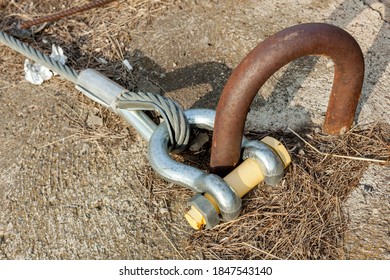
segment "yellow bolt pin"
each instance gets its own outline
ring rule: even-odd
[[[248,158],[224,178],[227,184],[241,197],[242,197],[261,182],[264,180],[264,175],[261,170],[259,164],[253,159]],[[271,147],[276,154],[280,157],[284,164],[285,168],[291,163],[291,157],[282,143],[271,137],[268,136],[260,140],[264,143]],[[206,222],[202,214],[192,205],[191,209],[184,215],[189,224],[196,230],[201,229]],[[216,201],[210,194],[206,193],[204,195],[214,207],[217,213],[220,214],[220,210]]]
[[[191,206],[190,210],[185,214],[185,218],[191,226],[193,228],[197,230],[199,230],[202,226],[206,224],[206,222],[203,216],[198,210],[196,207],[192,206]]]
[[[271,147],[281,159],[283,161],[285,168],[291,163],[291,157],[285,146],[280,142],[274,138],[268,136],[264,138],[260,141]]]

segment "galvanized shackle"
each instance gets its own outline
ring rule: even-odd
[[[350,34],[338,27],[322,23],[309,23],[294,26],[283,30],[265,40],[249,53],[236,68],[227,82],[218,104],[213,137],[210,164],[210,171],[222,176],[231,171],[239,162],[241,154],[241,141],[243,134],[246,117],[252,102],[257,93],[262,86],[279,68],[300,57],[311,55],[323,55],[332,59],[334,63],[334,78],[323,129],[326,134],[342,134],[351,127],[355,114],[362,87],[364,75],[364,61],[362,52],[358,44]]]
[[[192,190],[197,193],[209,193],[218,203],[223,218],[230,221],[238,217],[241,211],[241,199],[227,184],[222,178],[214,174],[209,174],[197,168],[183,164],[172,159],[169,155],[169,139],[167,127],[165,123],[161,123],[154,132],[149,140],[148,151],[148,158],[151,165],[155,172],[165,179],[176,184],[180,185]],[[193,109],[185,111],[185,115],[192,126],[209,130],[213,130],[215,115],[215,111],[206,109]],[[207,225],[208,227],[212,227],[219,223],[219,216],[208,201],[199,197],[190,203],[198,203],[200,207],[204,210],[205,214],[209,219]]]
[[[284,176],[284,170],[291,161],[290,155],[283,145],[275,139],[266,137],[260,141],[252,141],[242,138],[243,163],[223,179],[217,175],[207,173],[194,167],[178,162],[171,158],[169,154],[169,138],[166,123],[161,123],[150,137],[148,148],[148,155],[149,161],[154,171],[164,179],[192,190],[197,194],[189,200],[190,209],[185,216],[187,220],[194,229],[200,229],[204,225],[208,228],[212,228],[220,223],[219,213],[225,221],[230,221],[238,217],[241,211],[241,197],[243,196],[263,180],[269,185],[276,186]],[[206,129],[212,131],[214,126],[215,111],[207,109],[189,109],[185,114],[191,126]]]

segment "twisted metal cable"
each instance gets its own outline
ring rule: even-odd
[[[186,117],[185,116],[183,111],[176,102],[168,98],[155,94],[138,92],[138,93],[126,91],[117,99],[117,108],[122,109],[153,110],[157,110],[163,118],[166,121],[170,138],[172,149],[177,152],[183,151],[188,145],[190,133],[190,126]]]
[[[169,134],[173,150],[179,152],[184,150],[188,145],[190,133],[190,126],[187,119],[179,105],[172,100],[163,96],[147,93],[138,92],[138,93],[126,91],[118,98],[117,104],[117,108],[121,109],[138,110],[157,110],[166,122],[168,127]],[[76,84],[77,83],[78,75],[77,71],[70,67],[62,64],[46,55],[11,36],[1,31],[0,32],[0,41],[9,47],[13,49],[66,78]]]
[[[101,6],[119,0],[97,0],[86,4],[82,6],[72,8],[53,14],[46,16],[21,23],[20,26],[21,29],[27,29],[31,27],[42,23],[55,21],[61,19],[61,18],[69,16]]]
[[[0,41],[9,47],[24,55],[33,60],[59,74],[63,76],[70,81],[76,83],[78,75],[76,70],[66,65],[64,65],[57,61],[51,58],[47,55],[35,49],[15,38],[1,31],[0,32]]]

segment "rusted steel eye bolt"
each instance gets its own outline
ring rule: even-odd
[[[364,71],[363,57],[360,48],[352,36],[340,28],[326,24],[315,23],[295,26],[284,30],[268,38],[249,53],[233,72],[223,91],[216,111],[201,109],[192,109],[185,112],[188,121],[193,126],[214,131],[210,164],[211,174],[175,161],[169,157],[168,136],[166,125],[161,123],[150,139],[148,150],[149,161],[154,170],[165,179],[193,190],[197,193],[189,202],[191,209],[185,214],[185,218],[194,229],[199,229],[204,226],[209,229],[219,224],[221,215],[223,220],[230,221],[238,217],[242,208],[241,197],[263,180],[268,184],[274,186],[282,179],[285,169],[291,161],[290,155],[284,146],[275,139],[267,137],[259,141],[248,141],[243,135],[246,117],[251,103],[260,88],[272,74],[286,64],[297,58],[307,55],[325,55],[333,59],[335,66],[334,80],[323,130],[331,134],[344,133],[352,124],[362,86]],[[244,162],[236,168],[241,159],[241,154]]]
[[[364,75],[364,61],[362,52],[358,44],[352,36],[344,30],[332,25],[320,23],[309,23],[291,27],[281,31],[270,37],[261,43],[246,56],[233,72],[224,89],[217,107],[210,163],[210,171],[224,177],[239,163],[241,154],[241,145],[246,117],[252,101],[263,84],[280,68],[290,62],[300,57],[310,55],[323,55],[332,59],[334,63],[334,79],[323,129],[326,134],[341,134],[350,128],[353,122],[362,87]]]

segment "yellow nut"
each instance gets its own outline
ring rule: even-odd
[[[282,160],[284,164],[285,168],[291,163],[291,157],[285,146],[280,142],[274,138],[268,136],[264,138],[260,141],[271,147],[278,155]]]
[[[185,214],[185,218],[191,226],[193,228],[196,230],[199,230],[202,226],[206,224],[205,220],[202,214],[193,206],[191,206],[190,210]]]

